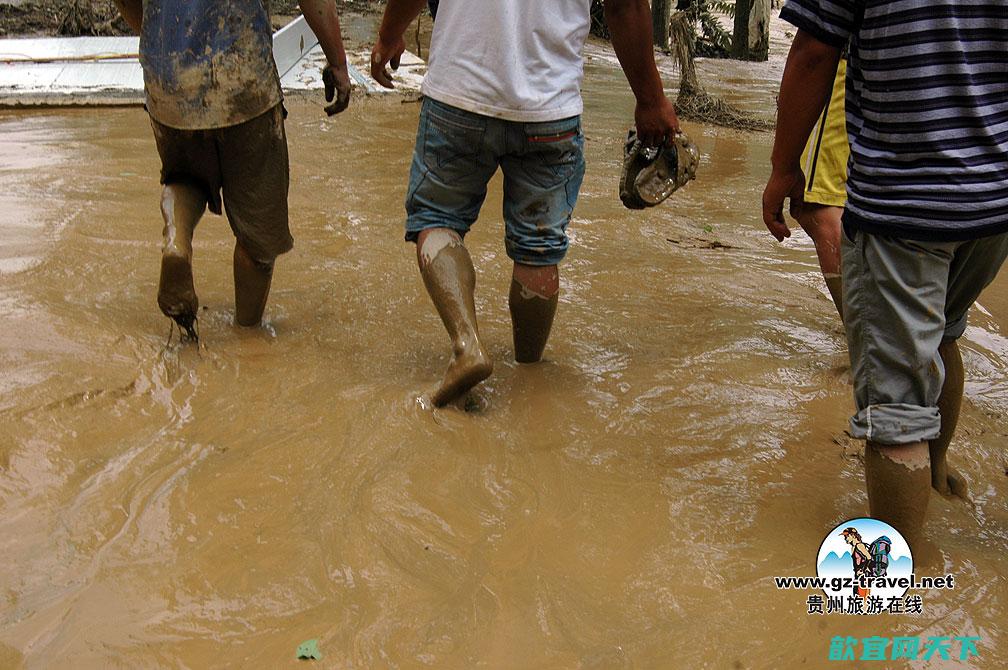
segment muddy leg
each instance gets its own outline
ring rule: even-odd
[[[832,275],[824,275],[824,280],[842,322],[843,320],[843,302],[842,279],[840,274]]]
[[[867,442],[865,457],[866,481],[871,517],[888,522],[902,533],[908,541],[912,542],[921,536],[931,485],[931,475],[929,463],[928,444],[924,442],[902,445],[883,445]]]
[[[540,361],[549,336],[558,302],[559,282],[557,265],[543,266],[532,266],[515,263],[509,297],[509,304],[512,321],[515,360],[520,363],[534,363]]]
[[[938,492],[946,496],[954,495],[968,501],[968,492],[965,479],[947,463],[947,452],[958,421],[963,393],[964,383],[964,370],[958,345],[955,339],[942,340],[939,350],[945,369],[945,377],[938,403],[941,420],[941,429],[939,437],[929,442],[932,485]]]
[[[492,374],[493,363],[480,342],[474,305],[475,273],[470,256],[457,233],[447,228],[435,228],[421,232],[417,241],[418,260],[423,281],[451,339],[453,350],[453,357],[446,371],[442,382],[430,399],[435,406],[441,406],[463,394]]]
[[[236,241],[233,258],[233,265],[235,292],[235,320],[238,325],[248,327],[258,326],[261,321],[269,293],[273,271],[273,263],[264,263],[254,260],[240,243]]]
[[[822,273],[827,287],[842,321],[843,317],[842,283],[840,271],[840,256],[842,228],[841,219],[843,211],[842,207],[805,204],[799,219],[800,225],[813,240]]]
[[[175,183],[163,186],[161,205],[164,220],[162,257],[158,295],[158,305],[164,314],[177,322],[190,336],[194,336],[193,324],[197,316],[198,300],[194,287],[192,268],[192,239],[194,230],[206,206],[206,198],[200,189],[187,184]]]

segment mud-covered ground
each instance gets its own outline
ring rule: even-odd
[[[702,154],[698,179],[653,211],[629,212],[617,199],[621,141],[634,107],[619,70],[595,60],[585,76],[587,175],[575,213],[553,336],[541,366],[514,364],[507,301],[511,267],[503,249],[499,177],[467,242],[476,265],[480,328],[497,367],[473,395],[468,409],[423,410],[414,399],[435,386],[449,358],[448,341],[416,270],[414,249],[402,241],[403,205],[419,107],[392,99],[356,99],[343,117],[327,119],[318,99],[289,101],[293,251],[279,259],[264,328],[247,332],[232,326],[231,233],[223,217],[207,216],[196,233],[195,267],[204,349],[166,341],[169,325],[156,306],[160,233],[158,163],[147,116],[138,109],[0,111],[0,637],[0,668],[293,667],[297,644],[317,637],[325,656],[319,668],[823,668],[833,635],[979,635],[983,656],[968,667],[996,669],[1008,635],[1008,489],[1004,447],[1008,434],[1008,277],[1001,277],[981,298],[964,340],[967,396],[951,459],[970,481],[974,505],[933,497],[919,574],[956,574],[956,591],[924,591],[924,616],[808,616],[805,591],[778,591],[772,577],[814,575],[816,551],[829,528],[867,511],[859,446],[843,434],[852,403],[844,338],[807,238],[797,232],[785,246],[774,243],[758,218],[771,138],[686,123]]]
[[[121,18],[112,0],[86,0],[80,3],[75,3],[68,0],[28,0],[20,2],[0,2],[0,37],[57,36],[69,36],[90,35],[111,36],[131,34],[129,28]]]

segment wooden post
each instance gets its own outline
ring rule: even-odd
[[[770,0],[737,0],[736,5],[731,53],[732,57],[740,60],[763,61],[768,60],[769,36]]]
[[[669,30],[672,4],[674,0],[652,0],[653,41],[655,46],[662,49],[668,49],[669,45]]]
[[[752,0],[736,0],[731,54],[733,58],[746,61],[748,52],[748,32],[749,16],[752,5]]]

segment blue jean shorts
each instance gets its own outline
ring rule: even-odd
[[[563,259],[569,246],[566,232],[584,175],[583,134],[579,116],[554,121],[529,123],[503,120],[466,111],[425,97],[422,106],[406,201],[406,240],[415,242],[421,230],[432,228],[449,228],[464,237],[477,218],[487,193],[487,184],[500,166],[504,175],[504,209],[506,252],[515,262],[536,266],[554,265]]]

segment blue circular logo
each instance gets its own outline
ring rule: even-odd
[[[858,596],[864,598],[877,596],[885,599],[903,596],[909,588],[913,571],[913,559],[910,547],[901,534],[889,524],[872,518],[857,518],[843,522],[830,531],[821,544],[817,559],[817,575],[825,580],[824,594],[833,597]]]

